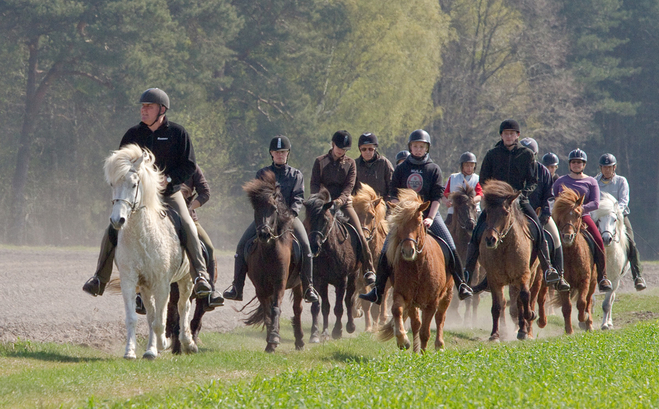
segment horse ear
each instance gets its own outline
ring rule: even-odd
[[[142,163],[146,157],[147,153],[144,151],[143,150],[143,155],[137,158],[133,163],[132,167],[135,169],[139,169]]]
[[[584,198],[585,200],[585,195],[580,195],[575,204],[575,207],[582,206],[583,204]]]
[[[377,208],[377,207],[383,199],[380,196],[378,199],[373,201],[372,204],[373,208]]]
[[[386,204],[389,209],[394,209],[396,206],[397,205],[389,201],[386,201]]]
[[[331,201],[329,202],[324,204],[322,208],[323,212],[326,211],[333,206],[333,201]]]
[[[419,206],[417,210],[420,212],[426,211],[425,210],[429,207],[431,203],[430,201],[427,201],[425,202]]]

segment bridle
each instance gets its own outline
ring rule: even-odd
[[[111,202],[113,206],[118,202],[123,202],[127,204],[131,210],[131,214],[132,214],[146,207],[147,206],[141,205],[143,206],[138,207],[138,197],[140,190],[140,184],[141,180],[137,171],[131,169],[126,176],[131,173],[135,173],[138,177],[135,192],[135,196],[132,203],[128,200],[123,198],[114,199],[113,198]]]
[[[318,252],[313,256],[317,256],[320,252],[324,243],[326,242],[330,235],[336,222],[336,216],[334,215],[332,219],[332,221],[327,229],[327,232],[323,233],[322,231],[317,230],[311,231],[308,235],[309,239],[310,239],[313,234],[318,235],[322,238],[319,245]]]
[[[489,229],[495,232],[498,236],[498,241],[502,243],[504,239],[508,234],[511,230],[514,224],[514,215],[511,215],[510,222],[510,223],[503,233],[499,232],[499,230],[495,227],[489,227]]]
[[[609,233],[609,235],[611,235],[613,242],[618,243],[620,242],[620,238],[618,234],[617,224],[618,220],[617,218],[616,218],[613,223],[616,227],[613,232],[606,230],[600,232],[602,236],[605,233]],[[599,219],[598,221],[598,229],[599,227]]]
[[[407,241],[411,241],[413,244],[413,248],[415,253],[417,254],[421,254],[425,246],[428,234],[424,224],[422,221],[419,226],[424,233],[424,240],[423,244],[420,249],[419,247],[418,249],[418,241],[419,235],[417,235],[417,239],[416,240],[408,237],[401,240],[399,245],[402,246],[403,243]],[[402,252],[402,247],[401,250]]]
[[[565,235],[566,236],[566,240],[572,242],[576,237],[576,236],[580,230],[581,224],[580,222],[578,223],[579,227],[575,226],[572,222],[568,221],[568,222],[562,225],[560,229],[560,231],[561,235]],[[568,227],[572,227],[574,231],[574,233],[563,233],[563,230]]]
[[[269,236],[267,241],[274,240],[276,240],[280,238],[287,233],[291,231],[291,229],[286,229],[282,231],[279,235],[275,235],[274,232],[276,229],[276,225],[274,228],[269,225],[270,224],[264,223],[256,227],[257,231],[262,228],[266,230],[267,231]],[[275,222],[278,220],[279,216],[279,209],[275,209]]]

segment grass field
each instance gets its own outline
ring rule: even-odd
[[[191,356],[172,356],[168,351],[155,361],[124,361],[120,351],[110,354],[89,348],[64,344],[44,344],[25,341],[0,345],[0,407],[7,407],[313,407],[501,407],[659,407],[659,323],[656,318],[659,305],[659,289],[650,289],[643,293],[620,294],[615,307],[616,331],[584,333],[578,330],[575,336],[544,336],[539,340],[523,342],[516,341],[491,344],[486,341],[489,330],[448,330],[445,336],[446,350],[417,356],[408,351],[397,351],[394,341],[380,343],[370,334],[361,334],[341,340],[310,346],[301,352],[294,351],[290,322],[282,322],[282,344],[275,355],[264,354],[264,333],[256,329],[242,329],[226,334],[203,334],[199,354]],[[562,333],[562,317],[550,317],[548,332]],[[595,310],[596,328],[601,318],[601,299],[599,295]],[[490,303],[488,298],[481,306],[482,314],[488,314]]]

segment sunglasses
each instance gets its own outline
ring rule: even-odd
[[[370,147],[368,148],[360,148],[361,153],[362,152],[366,152],[368,151],[370,152],[375,151],[375,148]]]

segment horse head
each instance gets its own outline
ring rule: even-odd
[[[313,257],[317,257],[320,253],[323,245],[327,240],[332,232],[335,221],[335,215],[332,211],[333,205],[329,191],[323,186],[319,192],[310,196],[304,203],[306,211],[306,218],[304,223],[308,232],[308,236]]]
[[[565,187],[556,200],[552,212],[552,217],[556,223],[560,236],[562,242],[564,246],[569,247],[573,245],[577,236],[580,232],[582,224],[583,204],[584,199],[584,195],[579,195],[573,190]]]
[[[391,242],[388,244],[387,257],[391,260],[397,260],[399,256],[404,260],[410,262],[415,261],[418,255],[423,251],[427,237],[426,229],[423,223],[423,213],[430,205],[429,201],[423,202],[414,190],[408,189],[399,189],[398,196],[399,201],[392,210],[389,218],[389,222]]]
[[[119,230],[124,226],[132,214],[146,207],[159,211],[164,209],[161,201],[160,194],[164,188],[160,183],[163,178],[162,173],[155,168],[155,159],[152,153],[147,150],[143,150],[135,144],[130,144],[114,152],[105,160],[105,171],[106,179],[112,188],[113,194],[110,222],[115,229]]]
[[[600,204],[599,208],[591,213],[591,216],[596,224],[601,235],[604,245],[608,247],[615,243],[620,242],[620,233],[624,225],[624,217],[616,199],[611,195],[605,192],[602,192],[600,200]]]
[[[470,235],[473,233],[478,215],[477,207],[475,203],[474,204],[475,191],[471,186],[467,185],[466,187],[462,187],[456,191],[451,193],[450,198],[454,211],[454,223],[458,223],[461,229],[462,229]]]
[[[247,193],[254,210],[254,221],[258,240],[263,243],[267,243],[280,237],[288,231],[284,226],[288,220],[292,220],[292,216],[290,215],[284,202],[273,171],[265,171],[259,178],[246,182],[242,189]]]
[[[386,206],[382,198],[368,184],[362,183],[360,188],[353,197],[353,206],[358,217],[359,217],[362,228],[364,230],[367,241],[370,241],[373,237],[378,226],[386,217]]]
[[[487,247],[496,250],[512,230],[516,220],[520,215],[519,205],[516,201],[521,192],[515,191],[508,183],[500,181],[491,180],[486,183],[484,190],[484,200],[487,211],[486,216],[487,229],[483,232],[485,241]]]

